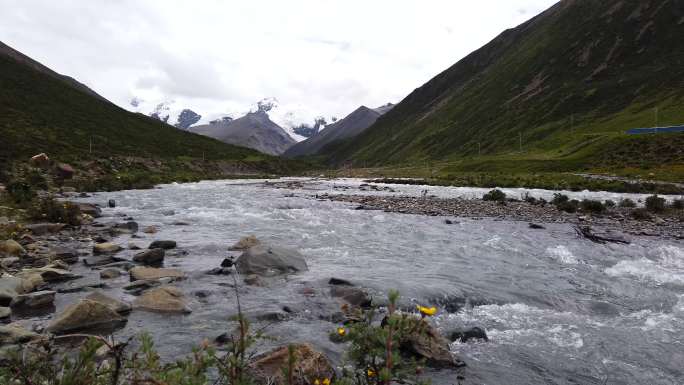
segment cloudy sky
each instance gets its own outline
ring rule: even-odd
[[[118,105],[133,110],[130,101],[134,96],[144,101],[139,108],[149,110],[162,101],[171,102],[172,109],[190,108],[205,116],[204,120],[226,114],[242,114],[262,98],[273,97],[279,101],[278,120],[308,120],[317,115],[342,117],[360,105],[374,107],[390,102],[396,102],[465,55],[483,45],[505,29],[516,26],[552,5],[556,0],[266,0],[259,1],[237,0],[0,0],[0,40],[61,73],[75,77]]]

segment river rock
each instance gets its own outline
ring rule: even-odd
[[[55,334],[62,334],[86,330],[97,329],[111,329],[121,327],[126,323],[126,319],[122,317],[110,307],[102,303],[86,299],[70,305],[47,326],[46,331]]]
[[[16,296],[11,302],[10,307],[14,309],[33,309],[48,306],[53,304],[55,298],[56,292],[52,291],[44,290]]]
[[[98,280],[99,281],[80,282],[78,281],[70,283],[64,286],[57,289],[57,293],[73,293],[80,292],[91,289],[96,288],[103,288],[107,286],[104,283]]]
[[[449,350],[449,341],[444,338],[434,327],[424,320],[417,318],[412,319],[417,324],[414,326],[415,332],[412,333],[401,342],[401,350],[426,360],[427,365],[437,368],[455,368],[465,366],[465,363],[455,358]]]
[[[162,284],[159,280],[138,280],[132,282],[122,288],[130,294],[133,295],[139,295],[146,290],[158,286]]]
[[[102,270],[100,273],[100,278],[105,279],[112,279],[120,277],[122,273],[119,269],[113,268],[109,268]]]
[[[225,258],[222,262],[220,266],[223,268],[229,268],[233,266],[234,264],[234,260],[230,258]]]
[[[102,212],[99,206],[90,203],[70,202],[73,204],[77,206],[82,214],[85,214],[90,216],[94,218],[98,218],[102,216]]]
[[[255,246],[259,245],[261,242],[253,235],[249,235],[249,236],[241,238],[239,241],[229,248],[229,250],[238,251],[243,251]]]
[[[143,280],[155,280],[163,278],[181,279],[184,278],[184,273],[181,271],[176,269],[166,268],[138,267],[133,267],[129,272],[132,281]]]
[[[1,307],[0,305],[0,320],[3,319],[9,318],[10,317],[12,313],[10,308],[8,307]]]
[[[143,233],[150,234],[154,234],[158,232],[158,228],[156,226],[150,225],[152,226],[148,226],[143,229]]]
[[[164,259],[165,253],[164,249],[158,248],[153,248],[155,249],[150,249],[139,253],[134,256],[133,259],[136,262],[142,263],[146,265],[158,265],[163,263]]]
[[[45,170],[49,167],[50,161],[48,156],[44,153],[41,153],[34,156],[29,160],[29,164],[32,166]]]
[[[244,277],[243,281],[246,285],[253,286],[262,287],[266,285],[264,283],[258,275],[254,274],[251,274]]]
[[[185,300],[185,296],[183,294],[178,288],[171,286],[163,286],[146,291],[134,301],[134,308],[153,312],[168,313],[190,313],[191,311]]]
[[[31,279],[31,275],[39,274],[43,281],[48,282],[59,282],[81,278],[81,276],[77,274],[71,272],[67,270],[57,268],[49,267],[42,267],[44,268],[29,269],[17,274],[17,276],[27,279]]]
[[[103,292],[98,290],[93,292],[84,298],[85,299],[96,302],[100,303],[109,307],[117,313],[121,315],[124,315],[131,312],[132,307],[129,303],[107,296]]]
[[[59,178],[64,179],[71,179],[73,176],[75,172],[74,168],[70,165],[65,163],[58,163],[55,168],[56,173]]]
[[[312,345],[306,344],[297,344],[293,345],[296,358],[293,370],[297,374],[292,385],[308,385],[314,382],[312,379],[318,379],[319,382],[325,379],[332,380],[335,376],[335,372],[331,363],[325,355],[313,349]],[[272,350],[256,357],[249,363],[249,372],[255,379],[257,383],[284,385],[287,383],[282,369],[288,366],[289,352],[288,346],[284,346]]]
[[[529,223],[529,226],[527,226],[531,229],[545,229],[545,227],[541,225],[534,223]]]
[[[39,236],[48,234],[57,233],[63,230],[66,226],[65,224],[57,223],[39,223],[35,224],[30,224],[23,227],[30,231],[33,235],[37,235]]]
[[[8,257],[4,258],[0,258],[0,268],[7,270],[9,270],[13,268],[17,268],[21,266],[21,259],[17,257]]]
[[[148,249],[166,249],[164,250],[172,249],[176,248],[177,245],[175,241],[171,240],[155,240],[157,241],[153,241],[149,246]]]
[[[458,330],[451,332],[450,336],[450,340],[454,342],[458,341],[461,342],[466,342],[472,339],[480,339],[488,342],[488,338],[485,331],[481,328],[477,327],[473,327],[465,330]]]
[[[0,326],[0,346],[9,345],[19,344],[23,344],[42,338],[39,334],[26,330],[18,326],[14,325],[7,325],[5,326]]]
[[[333,277],[334,278],[330,278],[328,282],[329,285],[344,286],[353,286],[353,284],[349,281],[346,280]]]
[[[0,257],[5,256],[12,256],[17,257],[26,254],[26,250],[19,243],[15,241],[10,239],[11,240],[6,240],[0,243]]]
[[[53,255],[55,260],[63,261],[68,264],[73,264],[78,262],[79,256],[77,251],[75,250],[63,247],[58,247],[53,250]]]
[[[304,258],[298,251],[281,247],[258,245],[245,250],[235,264],[238,272],[246,275],[251,274],[255,274],[263,276],[273,276],[281,274],[294,273],[302,271],[307,271],[308,267]]]
[[[138,232],[139,226],[137,222],[133,221],[129,221],[127,222],[114,224],[111,229],[114,234],[133,234],[137,232]]]
[[[367,308],[371,306],[372,300],[365,291],[359,288],[343,286],[332,286],[330,289],[330,293],[332,297],[340,299],[355,307]]]
[[[34,288],[34,284],[27,280],[23,279],[19,277],[11,277],[7,276],[5,277],[0,277],[0,306],[9,306],[13,299],[22,294],[32,291]]]
[[[108,207],[111,208],[115,208],[116,206],[116,201],[113,199],[109,199],[108,202]]]
[[[105,266],[117,263],[126,263],[125,259],[116,257],[112,255],[97,255],[99,256],[86,257],[83,261],[85,265],[90,267]]]
[[[106,243],[99,243],[94,245],[93,248],[93,252],[95,255],[108,254],[114,254],[122,250],[121,246],[117,244],[109,242],[104,242]]]

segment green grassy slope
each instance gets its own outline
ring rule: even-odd
[[[625,138],[625,129],[655,126],[658,107],[658,125],[684,124],[684,45],[680,43],[684,32],[684,0],[601,1],[595,0],[564,0],[545,12],[516,28],[506,31],[484,47],[463,59],[415,91],[361,135],[350,141],[329,147],[327,157],[334,164],[351,163],[355,166],[397,165],[434,161],[458,161],[469,159],[468,163],[491,164],[495,170],[503,164],[515,168],[519,165],[538,162],[545,171],[559,171],[591,168],[610,163],[612,168],[627,166],[619,162],[640,163],[624,155],[609,155],[624,142],[644,144],[644,148],[656,152],[646,157],[669,162],[682,162],[677,146],[659,147],[662,140],[655,137]],[[636,150],[630,156],[642,156],[643,152]],[[677,142],[682,142],[681,135],[672,135]]]
[[[68,162],[79,162],[110,157],[130,157],[160,160],[179,160],[204,159],[212,161],[229,161],[270,172],[284,168],[286,162],[250,149],[229,145],[207,137],[182,131],[140,114],[128,112],[114,105],[33,68],[8,56],[0,56],[0,169],[7,169],[11,163],[26,161],[30,156],[43,152],[54,158]]]

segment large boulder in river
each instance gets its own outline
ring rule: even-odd
[[[19,295],[32,291],[35,287],[32,282],[18,277],[5,276],[7,277],[0,277],[0,306],[9,306],[12,301]]]
[[[146,265],[158,265],[163,263],[165,255],[164,249],[158,248],[149,249],[139,253],[134,256],[133,259],[136,262],[142,263]]]
[[[136,309],[162,313],[189,313],[192,311],[186,302],[184,294],[177,288],[172,286],[164,286],[151,289],[145,292],[133,302]]]
[[[454,357],[449,348],[449,341],[444,338],[433,326],[426,321],[417,317],[410,320],[416,324],[412,328],[414,331],[401,342],[401,350],[405,352],[426,360],[426,364],[432,367],[439,368],[456,368],[465,366],[464,362]]]
[[[243,251],[255,246],[259,245],[261,242],[254,235],[250,235],[240,239],[239,241],[229,248],[229,250],[238,251]]]
[[[244,275],[255,274],[262,276],[273,276],[283,274],[294,273],[308,270],[304,256],[295,250],[280,247],[263,245],[257,245],[244,251],[235,264],[236,268],[239,273]]]
[[[55,268],[47,265],[46,267],[24,270],[16,275],[16,276],[33,281],[37,287],[40,283],[36,276],[38,276],[45,282],[61,282],[80,278],[83,277],[70,271],[63,269]]]
[[[42,338],[39,334],[26,330],[18,326],[14,325],[8,325],[4,326],[0,326],[0,346],[7,345],[22,344]]]
[[[184,278],[184,273],[178,269],[165,268],[139,267],[135,267],[129,270],[131,281],[146,280],[157,280],[163,278],[181,279]]]
[[[13,256],[17,257],[25,254],[26,250],[19,243],[15,241],[10,239],[11,240],[0,241],[0,257],[7,256]]]
[[[317,380],[322,384],[324,379],[333,380],[335,376],[335,372],[328,358],[323,354],[315,350],[309,344],[297,344],[293,346],[294,350],[295,360],[293,371],[295,373],[293,385],[308,385]],[[283,346],[270,351],[254,358],[249,365],[249,371],[258,384],[272,384],[283,385],[287,384],[283,369],[288,366],[289,354],[289,346]]]
[[[117,313],[123,315],[128,313],[132,310],[132,306],[128,303],[108,296],[103,293],[103,292],[98,290],[93,292],[84,298],[85,299],[96,302],[100,303],[109,307]]]
[[[354,307],[368,308],[372,305],[372,300],[370,296],[362,289],[354,287],[340,286],[332,286],[330,289],[330,293],[332,297],[341,299],[343,301]]]
[[[11,308],[16,309],[22,309],[26,310],[39,308],[53,305],[55,299],[56,291],[43,290],[45,291],[39,291],[26,294],[21,294],[15,297],[10,304]]]
[[[62,334],[86,330],[102,329],[111,330],[122,326],[126,323],[126,319],[122,317],[114,310],[109,306],[102,303],[86,299],[84,299],[74,304],[70,305],[47,326],[46,331],[56,334]]]

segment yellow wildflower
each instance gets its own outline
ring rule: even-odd
[[[314,384],[315,385],[320,385],[320,383],[319,379],[315,379]]]
[[[330,385],[331,383],[330,379],[326,378],[324,380],[323,378],[322,385]]]
[[[426,316],[432,316],[436,314],[437,312],[437,308],[435,307],[425,307],[418,305],[416,306],[421,315]]]
[[[369,368],[368,370],[367,368],[367,373],[368,377],[374,377],[375,375],[375,374],[374,370],[373,370]]]
[[[345,336],[347,332],[345,328],[341,327],[337,329],[337,332],[339,336]]]

